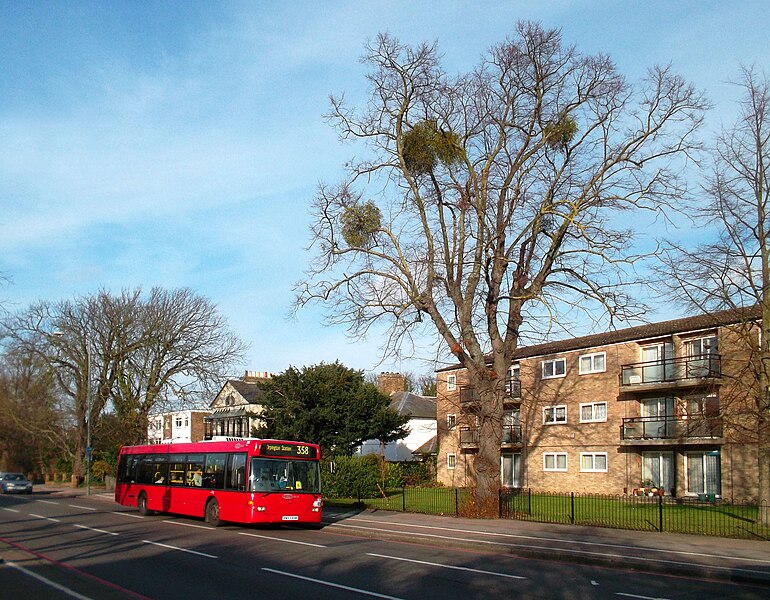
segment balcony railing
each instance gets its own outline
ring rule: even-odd
[[[505,383],[505,389],[504,394],[506,399],[521,399],[521,381],[517,379],[507,379]],[[475,388],[471,386],[465,386],[460,388],[460,400],[461,404],[478,402],[480,398]]]
[[[639,362],[621,366],[621,386],[627,386],[672,382],[688,380],[698,380],[721,377],[721,356],[714,354],[687,357],[673,358],[657,361]]]
[[[479,445],[479,428],[464,427],[460,431],[460,448],[477,448]],[[522,444],[522,429],[520,424],[516,425],[504,426],[502,432],[502,438],[501,442],[503,445],[510,444]]]
[[[653,416],[651,417],[642,417],[624,418],[621,430],[621,440],[667,440],[697,438],[722,438],[722,418],[718,416]]]

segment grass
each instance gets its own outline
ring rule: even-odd
[[[707,503],[688,498],[678,499],[651,497],[554,494],[524,492],[501,496],[501,515],[506,518],[552,523],[606,527],[642,531],[658,531],[726,537],[770,540],[770,529],[757,525],[758,509],[756,505],[723,502]],[[467,490],[451,488],[400,488],[386,491],[385,496],[360,499],[325,499],[325,504],[332,506],[362,506],[370,509],[403,511],[439,515],[471,515],[465,508],[469,505],[471,496]]]

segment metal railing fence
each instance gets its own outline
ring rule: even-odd
[[[770,540],[770,528],[760,525],[760,515],[770,520],[770,505],[730,501],[709,496],[677,498],[658,496],[612,495],[537,492],[529,489],[501,491],[499,498],[499,518],[559,524],[566,524],[634,530],[705,535],[723,537]],[[461,488],[436,488],[404,487],[386,490],[378,497],[357,500],[360,506],[372,509],[455,516],[473,516],[472,491]],[[325,499],[325,503],[330,505],[349,503],[352,499],[341,500]]]

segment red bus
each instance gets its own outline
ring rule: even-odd
[[[147,515],[157,511],[203,518],[215,527],[222,521],[241,523],[320,523],[322,504],[320,485],[319,445],[293,441],[246,439],[132,446],[120,448],[115,499],[121,505],[138,507],[140,514]]]

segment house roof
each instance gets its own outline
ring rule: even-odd
[[[238,380],[229,380],[228,383],[249,403],[260,403],[260,398],[263,393],[258,383],[256,382],[246,382],[248,381]]]
[[[433,437],[412,452],[413,455],[427,455],[436,454],[438,446],[437,443],[437,436],[433,436]]]
[[[243,399],[248,404],[261,404],[261,399],[263,392],[258,382],[249,381],[245,381],[241,379],[233,379],[225,381],[225,383],[209,405],[210,408],[213,408],[229,384]]]
[[[436,397],[418,395],[410,392],[395,392],[391,394],[391,401],[389,407],[402,416],[410,416],[414,418],[421,418],[436,419]]]
[[[536,356],[553,354],[570,351],[638,340],[649,339],[733,324],[754,321],[761,317],[761,306],[755,305],[751,307],[727,310],[676,319],[584,336],[523,347],[516,350],[514,360]],[[437,370],[440,372],[462,368],[460,363]]]

